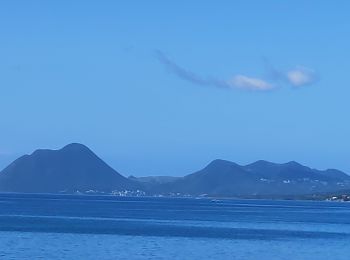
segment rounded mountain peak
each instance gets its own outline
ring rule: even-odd
[[[270,162],[266,160],[260,160],[256,161],[250,164],[249,164],[245,166],[256,167],[267,167],[278,166],[278,164],[271,162]]]
[[[216,159],[214,160],[210,163],[208,164],[206,168],[211,168],[232,167],[238,167],[236,166],[240,167],[239,165],[233,162],[226,160],[220,159]]]
[[[285,165],[291,167],[306,167],[301,164],[295,161],[290,161],[284,164]]]
[[[78,152],[83,151],[91,151],[88,147],[80,143],[71,143],[65,146],[60,150],[65,151],[74,151]]]

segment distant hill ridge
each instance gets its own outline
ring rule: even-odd
[[[20,157],[0,172],[0,192],[67,193],[83,192],[81,193],[93,192],[110,194],[116,191],[143,191],[149,195],[190,195],[197,196],[201,195],[216,196],[248,197],[261,196],[297,195],[336,191],[350,188],[350,176],[338,170],[332,169],[322,171],[310,168],[293,161],[283,164],[279,164],[261,160],[244,166],[225,160],[218,159],[213,161],[201,170],[183,177],[160,176],[138,177],[131,176],[127,179],[108,165],[83,144],[73,143],[58,150],[39,149],[31,154]]]
[[[248,165],[242,166],[232,162],[224,160],[214,160],[202,170],[186,176],[181,179],[174,182],[165,184],[160,187],[162,192],[170,191],[174,193],[189,194],[195,195],[208,194],[214,196],[238,196],[236,197],[278,195],[297,195],[331,191],[343,189],[345,187],[350,187],[350,176],[338,170],[331,170],[321,171],[307,167],[295,162],[290,162],[282,164],[278,164],[265,161],[258,161]]]

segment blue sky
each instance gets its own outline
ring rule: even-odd
[[[0,167],[5,167],[12,159],[39,148],[59,148],[70,142],[83,142],[124,175],[183,175],[197,170],[216,157],[244,164],[260,159],[282,162],[294,160],[316,168],[337,168],[350,173],[349,157],[350,151],[349,135],[350,131],[349,106],[350,30],[349,1],[174,1],[56,1],[1,1],[0,6]]]

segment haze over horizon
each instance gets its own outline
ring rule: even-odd
[[[78,1],[72,2],[13,1],[1,3],[0,14],[2,40],[0,44],[0,109],[1,113],[0,136],[0,171],[16,158],[40,148],[57,149],[75,141],[85,144],[115,169],[124,175],[167,175],[182,176],[195,171],[217,158],[228,160],[244,165],[262,159],[279,163],[294,161],[319,169],[336,168],[350,174],[348,159],[350,152],[349,137],[350,123],[347,119],[350,92],[347,69],[350,65],[348,47],[350,43],[350,18],[347,11],[350,6],[348,1],[308,3],[265,1],[260,3],[254,2],[254,9],[248,1],[217,3],[203,2],[199,5],[185,2],[165,3],[160,1],[138,2],[123,3]]]

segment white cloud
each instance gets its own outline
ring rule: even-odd
[[[250,90],[263,91],[275,90],[277,85],[283,86],[290,85],[294,87],[300,87],[306,85],[310,85],[316,82],[317,80],[316,74],[314,70],[305,67],[299,66],[287,71],[283,71],[276,69],[266,61],[265,61],[270,77],[265,78],[257,78],[239,74],[234,76],[229,80],[218,77],[205,77],[177,64],[176,62],[169,58],[161,51],[157,50],[155,53],[157,59],[168,69],[178,77],[194,84],[202,86],[209,86],[221,88]]]
[[[315,82],[316,78],[314,70],[309,69],[304,67],[300,67],[300,66],[292,70],[286,72],[286,78],[289,83],[290,84],[296,87],[298,87],[311,84]]]
[[[187,81],[191,82],[197,85],[208,86],[212,86],[220,88],[226,88],[230,89],[237,88],[248,90],[255,90],[264,91],[272,89],[273,85],[264,80],[257,78],[250,77],[242,75],[235,75],[232,79],[228,80],[213,78],[202,77],[202,76],[179,65],[172,60],[167,57],[164,53],[158,50],[155,53],[158,60],[164,65],[172,72],[180,78]]]
[[[274,88],[274,86],[268,82],[264,80],[257,78],[250,77],[242,75],[236,75],[236,76],[227,82],[229,86],[240,88],[253,90],[257,90],[264,91],[269,90]]]

